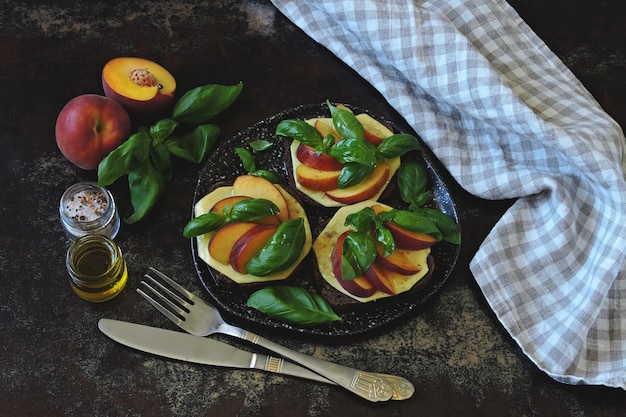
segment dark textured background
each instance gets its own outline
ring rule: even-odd
[[[78,299],[69,288],[64,262],[67,243],[59,224],[57,206],[63,190],[77,181],[95,179],[95,173],[79,170],[62,157],[54,141],[54,122],[66,101],[81,93],[102,93],[99,74],[105,62],[116,56],[137,55],[158,61],[177,78],[179,92],[208,83],[232,84],[243,80],[245,90],[232,108],[216,120],[225,138],[270,115],[303,103],[318,103],[328,99],[365,107],[384,116],[395,116],[392,108],[367,84],[278,13],[268,1],[118,1],[113,5],[92,1],[0,1],[0,340],[0,416],[324,416],[328,415],[395,416],[619,416],[626,410],[626,392],[614,388],[561,385],[537,369],[502,329],[484,301],[468,269],[468,261],[508,203],[479,201],[453,186],[463,222],[464,246],[455,272],[439,294],[414,315],[382,332],[351,340],[327,342],[278,336],[274,339],[303,352],[361,368],[400,374],[414,382],[417,392],[410,401],[375,405],[356,399],[338,388],[256,372],[226,370],[161,359],[123,347],[104,337],[95,327],[100,316],[174,328],[133,291],[148,265],[163,269],[199,294],[204,294],[193,266],[189,244],[180,231],[189,218],[193,193],[202,165],[177,164],[166,194],[144,223],[123,228],[117,240],[126,255],[131,275],[127,289],[117,298],[104,304],[89,304]],[[510,3],[618,122],[626,127],[626,5],[620,1],[518,1]],[[122,180],[111,187],[124,217],[131,213],[127,188]]]

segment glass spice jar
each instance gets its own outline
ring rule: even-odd
[[[88,234],[102,234],[112,239],[116,237],[120,227],[120,219],[113,196],[107,189],[100,187],[95,182],[85,181],[70,186],[61,197],[59,208],[61,222],[67,236],[72,240]]]
[[[73,291],[82,299],[92,302],[103,302],[111,299],[120,293],[125,286],[128,278],[127,266],[121,250],[118,245],[106,236],[98,234],[91,234],[82,236],[73,241],[67,250],[66,265]]]

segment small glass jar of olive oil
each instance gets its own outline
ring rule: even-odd
[[[67,252],[66,263],[72,289],[82,299],[92,302],[101,302],[109,300],[118,295],[125,286],[128,278],[127,266],[121,250],[118,245],[105,235],[97,234],[90,234],[80,237],[72,242]]]

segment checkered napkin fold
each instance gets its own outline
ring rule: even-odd
[[[527,356],[543,371],[563,383],[603,385],[626,388],[626,190],[624,158],[625,140],[621,129],[601,108],[581,84],[504,0],[273,0],[276,7],[317,42],[325,46],[382,93],[391,105],[403,116],[468,192],[486,199],[518,198],[481,245],[470,268],[493,311]]]

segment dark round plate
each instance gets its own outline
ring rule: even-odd
[[[335,337],[359,335],[379,329],[407,315],[435,294],[443,285],[454,268],[459,252],[460,246],[441,241],[431,249],[435,262],[435,271],[429,283],[421,290],[408,296],[400,295],[374,302],[354,312],[340,313],[341,321],[315,327],[295,325],[279,321],[246,306],[247,299],[254,290],[241,287],[230,289],[218,284],[213,275],[213,270],[200,259],[197,252],[196,239],[191,239],[193,260],[200,279],[215,304],[231,322],[256,331],[275,331],[292,335],[310,335]],[[194,197],[194,204],[210,191],[215,184],[221,182],[232,182],[238,176],[247,174],[233,148],[238,147],[250,149],[249,143],[256,140],[268,140],[275,144],[269,149],[255,154],[255,161],[258,169],[269,169],[281,176],[285,184],[289,184],[288,155],[281,141],[274,134],[277,124],[284,119],[306,119],[316,117],[331,117],[327,105],[323,103],[301,106],[281,112],[258,123],[221,142],[209,159],[199,177]],[[457,211],[446,186],[437,171],[438,160],[423,151],[410,156],[424,162],[429,174],[429,188],[434,196],[428,205],[438,209],[458,220]],[[311,252],[289,284],[300,285],[313,292],[313,253]],[[294,193],[306,210],[314,235],[320,223],[327,221],[335,210],[309,206],[298,194]],[[409,128],[399,129],[399,124],[370,113],[371,116],[391,127],[396,132],[407,132]],[[398,197],[393,195],[382,201],[401,209]],[[357,113],[370,112],[349,105]]]

